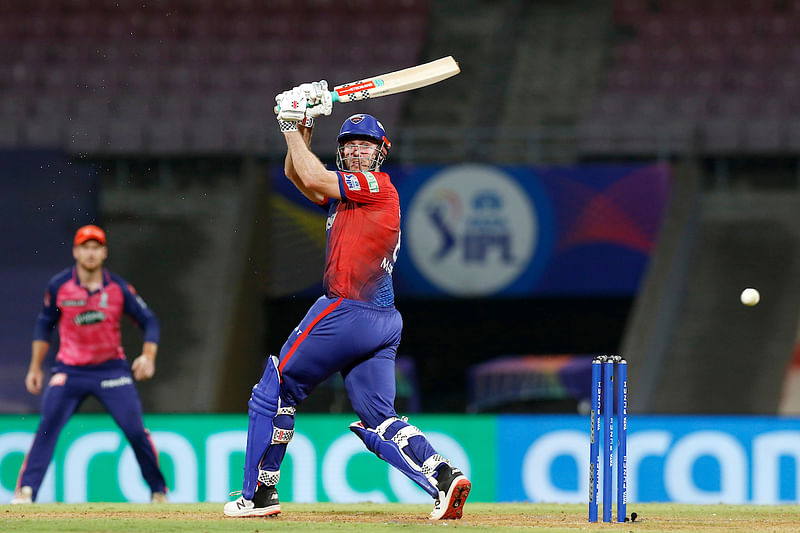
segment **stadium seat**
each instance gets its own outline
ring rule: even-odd
[[[706,151],[710,155],[731,153],[739,147],[753,153],[773,153],[781,150],[790,137],[791,110],[800,87],[800,47],[792,42],[800,30],[800,7],[795,15],[793,11],[800,2],[778,3],[768,0],[754,0],[745,2],[673,0],[654,3],[631,0],[614,0],[614,23],[630,37],[619,41],[613,53],[614,60],[582,121],[587,124],[596,123],[615,109],[626,107],[620,114],[628,120],[647,122],[661,115],[670,116],[679,138],[696,138],[701,152]],[[629,106],[619,103],[630,96]],[[664,96],[663,106],[657,102]]]
[[[66,131],[66,141],[62,146],[70,153],[81,153],[96,154],[101,153],[107,150],[108,146],[106,133],[103,129],[107,123],[104,121],[98,121],[92,117],[80,118],[69,122]]]
[[[144,140],[143,138],[144,126],[140,121],[130,118],[126,120],[111,120],[108,127],[108,142],[111,150],[116,154],[121,155],[141,153],[144,147]]]
[[[185,152],[188,148],[188,144],[186,136],[187,126],[181,118],[177,117],[169,117],[168,119],[154,120],[148,123],[145,133],[145,145],[148,152],[157,155],[173,156]]]
[[[228,117],[229,138],[223,138],[213,127],[196,134],[195,145],[202,141],[209,149],[215,141],[224,150],[235,139],[246,145],[261,136],[249,122],[233,120],[238,102],[257,93],[259,102],[240,105],[258,111],[258,118],[270,118],[273,95],[295,84],[325,77],[335,84],[382,71],[387,65],[410,66],[418,60],[428,21],[429,0],[402,0],[391,4],[377,0],[340,2],[332,0],[272,0],[268,3],[255,0],[180,0],[143,4],[135,0],[96,2],[89,0],[9,0],[0,4],[0,98],[4,103],[0,116],[22,123],[29,115],[35,118],[18,136],[25,142],[53,143],[56,131],[69,132],[58,136],[69,150],[117,152],[135,150],[137,145],[165,154],[191,148],[184,136],[185,123],[203,117]],[[22,105],[11,111],[12,93],[41,94],[42,100],[34,110]],[[139,124],[128,121],[138,116],[159,119],[157,127],[146,126],[141,135],[125,136],[126,128],[137,129]],[[308,24],[310,11],[331,15],[318,23]],[[53,126],[48,132],[35,117],[49,115]],[[274,66],[289,58],[297,66],[287,69]],[[17,135],[7,134],[7,142],[16,142]],[[120,121],[101,126],[111,116]],[[373,47],[363,47],[364,41],[378,43]],[[389,107],[386,112],[398,113],[398,107]],[[343,25],[353,28],[350,32],[341,32]],[[298,43],[309,43],[308,51]],[[142,138],[141,144],[129,139]]]
[[[23,122],[6,118],[0,115],[0,119],[3,123],[3,127],[0,130],[0,146],[3,149],[12,149],[17,148],[20,144],[20,137],[19,133]]]
[[[747,127],[743,128],[743,136],[742,143],[743,149],[747,152],[758,154],[767,154],[780,152],[784,147],[784,139],[783,128],[780,120],[776,116],[756,118],[748,121]]]
[[[189,151],[197,153],[225,153],[230,152],[232,141],[229,131],[228,123],[224,122],[218,117],[204,117],[193,122],[191,127],[188,132],[187,144]]]
[[[735,153],[741,148],[740,131],[739,121],[734,117],[724,117],[726,118],[709,119],[700,125],[700,134],[702,141],[702,147],[709,155],[729,155]]]

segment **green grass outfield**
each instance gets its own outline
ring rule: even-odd
[[[397,504],[282,504],[283,512],[278,518],[226,519],[222,514],[222,504],[121,504],[87,503],[83,504],[0,505],[0,531],[51,532],[189,532],[338,531],[368,532],[395,531],[448,531],[452,530],[506,532],[535,527],[542,532],[594,531],[666,531],[721,532],[738,531],[751,533],[800,531],[800,505],[786,506],[751,506],[663,504],[629,504],[628,511],[638,514],[636,522],[588,524],[587,505],[524,504],[467,504],[463,520],[430,522],[426,517],[432,506]]]

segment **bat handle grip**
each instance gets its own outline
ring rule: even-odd
[[[331,94],[332,102],[335,102],[334,103],[339,101],[339,96],[337,95],[339,94],[332,90]],[[280,110],[280,106],[275,104],[274,108],[274,112],[277,116]]]

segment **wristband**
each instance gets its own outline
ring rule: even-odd
[[[298,131],[297,125],[297,121],[285,121],[279,119],[278,121],[280,128],[280,132],[285,132]]]

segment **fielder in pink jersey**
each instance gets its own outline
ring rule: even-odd
[[[41,420],[35,437],[21,469],[12,504],[31,503],[35,500],[51,459],[60,431],[87,396],[95,396],[110,413],[131,444],[144,478],[150,487],[153,502],[166,502],[166,484],[158,463],[158,456],[149,434],[143,425],[141,403],[132,379],[145,380],[153,377],[159,337],[159,325],[156,317],[130,284],[115,274],[103,268],[107,253],[105,232],[97,226],[87,225],[76,231],[73,250],[75,265],[61,272],[52,278],[45,293],[43,306],[35,325],[30,366],[24,383],[31,394],[40,394],[43,380],[42,364],[49,347],[52,330],[58,325],[60,344],[52,374],[43,396]],[[129,367],[121,344],[120,323],[123,314],[129,314],[145,332],[142,352]]]
[[[395,358],[401,337],[402,319],[394,304],[392,273],[400,247],[400,206],[397,192],[388,174],[379,170],[391,146],[381,122],[366,114],[353,115],[344,122],[338,136],[337,171],[328,171],[309,148],[314,118],[331,113],[332,100],[325,80],[302,85],[275,97],[280,109],[277,120],[287,143],[285,175],[311,201],[329,210],[326,227],[328,236],[323,281],[324,294],[313,305],[289,337],[278,356],[271,356],[261,380],[254,386],[249,402],[249,422],[241,497],[224,505],[224,515],[235,517],[269,516],[281,513],[276,485],[280,478],[280,465],[293,434],[296,408],[316,386],[336,372],[341,373],[352,407],[360,419],[349,426],[372,452],[405,474],[431,496],[435,504],[430,519],[459,519],[472,485],[465,474],[436,452],[422,432],[395,413]]]

